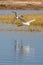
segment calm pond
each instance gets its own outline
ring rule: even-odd
[[[6,28],[8,28],[10,26],[12,28],[15,26],[7,25],[6,26],[4,31],[0,31],[0,65],[43,65],[43,32],[31,32],[17,31],[19,32],[15,31],[7,31]],[[21,43],[21,39],[22,41],[22,45],[28,48],[26,49],[28,50],[24,49],[27,50],[23,52],[23,48],[22,51],[20,47]],[[17,46],[15,49],[15,40],[18,41],[19,45],[18,49]],[[3,28],[4,28],[5,24],[3,24]],[[0,28],[2,25],[2,24],[0,24]],[[29,51],[28,49],[29,46]]]
[[[18,27],[12,25],[0,24],[0,28],[4,28],[5,30],[4,31],[0,31],[0,65],[43,65],[43,31],[41,32],[31,32],[17,31],[19,32],[15,31],[7,31],[6,28],[10,28],[9,27],[13,29]],[[0,14],[2,14],[3,12],[3,14],[7,12],[8,13],[9,12],[10,14],[11,11],[0,10]],[[33,13],[33,12],[38,13],[39,12],[39,13],[43,12],[43,10],[41,10],[39,11],[29,11]],[[19,13],[21,13],[25,12],[25,13],[28,11],[19,11]],[[18,44],[16,46],[15,41],[16,40]],[[17,12],[18,12],[18,11],[17,10]],[[22,46],[22,47],[21,48],[21,46]]]

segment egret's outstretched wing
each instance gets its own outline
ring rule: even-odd
[[[24,25],[28,25],[29,26],[31,22],[34,22],[36,20],[34,19],[32,20],[31,20],[27,22],[23,22]]]
[[[15,11],[15,15],[17,18],[17,13]]]
[[[17,13],[13,11],[11,12],[14,13],[17,18]]]
[[[15,15],[16,19],[20,19],[22,22],[26,22],[22,17],[17,15],[17,13],[13,11],[13,12]]]
[[[18,18],[23,22],[27,22],[21,17]]]
[[[30,23],[35,21],[35,19],[28,21]]]

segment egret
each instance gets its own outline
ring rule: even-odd
[[[23,25],[25,25],[29,26],[31,22],[37,21],[34,19],[27,21],[25,21],[23,17],[18,16],[16,12],[12,12],[15,13],[15,18],[20,20],[21,21]]]

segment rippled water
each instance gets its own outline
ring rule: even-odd
[[[43,32],[38,33],[40,32],[31,32],[33,33],[29,32],[25,32],[23,31],[21,32],[17,31],[19,32],[13,31],[10,32],[5,30],[4,31],[0,31],[0,65],[43,65]],[[15,48],[15,40],[17,40],[19,44],[19,46],[20,48],[21,43],[21,39],[22,41],[23,46],[27,47],[28,46],[29,47],[29,51],[23,51],[23,48],[21,51],[21,48],[16,49],[18,48]],[[14,26],[9,25],[7,26],[6,24],[6,27],[4,23],[4,25],[0,24],[0,28],[1,27],[6,29],[7,28],[11,27],[13,29]],[[2,27],[2,26],[3,26],[4,27]]]

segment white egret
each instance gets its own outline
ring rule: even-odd
[[[16,12],[12,12],[15,13],[15,18],[20,20],[21,21],[23,25],[25,25],[29,26],[31,22],[34,22],[36,20],[34,19],[27,21],[25,21],[23,17],[18,16]]]

